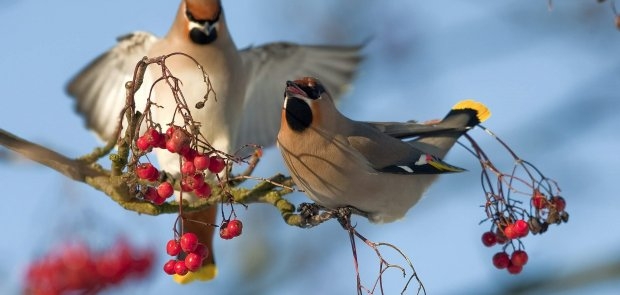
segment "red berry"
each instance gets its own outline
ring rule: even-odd
[[[182,250],[187,253],[193,252],[196,248],[198,244],[198,237],[193,233],[189,232],[184,234],[183,234],[180,239],[180,245]]]
[[[174,267],[174,272],[178,275],[184,276],[184,275],[188,273],[188,269],[184,261],[176,261]]]
[[[229,233],[232,237],[236,237],[241,235],[242,231],[243,225],[241,221],[236,219],[233,219],[228,223],[226,227]]]
[[[516,265],[515,265],[511,263],[507,267],[507,271],[511,274],[518,274],[522,271],[523,267],[524,266]]]
[[[152,147],[157,146],[160,142],[162,136],[157,130],[153,128],[149,128],[144,134],[142,137],[144,137],[148,144]]]
[[[189,253],[185,258],[184,262],[189,271],[197,271],[200,267],[202,264],[202,258],[199,254],[195,253]]]
[[[209,253],[208,249],[204,244],[200,243],[199,242],[196,248],[193,253],[195,253],[197,254],[204,259],[207,257],[208,257]]]
[[[209,184],[208,183],[204,183],[202,186],[194,189],[194,193],[200,198],[206,198],[210,197],[211,193],[211,188]]]
[[[209,167],[208,169],[213,173],[220,173],[225,167],[225,160],[222,158],[218,156],[211,156],[209,160]]]
[[[226,228],[221,227],[220,230],[220,237],[223,239],[228,240],[233,238],[233,237],[228,231]]]
[[[193,161],[195,157],[198,153],[195,149],[190,148],[187,152],[183,153],[183,159],[186,161],[193,162]]]
[[[165,147],[168,151],[172,153],[176,153],[177,151],[173,141],[169,139],[165,141]]]
[[[508,240],[508,239],[500,229],[497,229],[495,235],[496,235],[496,239],[497,243],[501,245],[506,243]]]
[[[158,142],[153,146],[162,149],[166,149],[166,142],[167,144],[166,136],[162,135],[161,135]]]
[[[497,241],[495,233],[489,231],[482,234],[482,243],[487,247],[491,247],[497,243]]]
[[[514,229],[515,233],[517,236],[517,238],[526,237],[529,232],[529,228],[528,224],[525,220],[519,219],[521,220],[517,220],[514,224]]]
[[[148,139],[143,136],[141,136],[136,140],[136,144],[137,148],[141,151],[146,151],[153,146],[149,144]]]
[[[165,199],[173,195],[173,189],[172,184],[166,181],[163,181],[157,188],[157,192],[159,196],[160,197]]]
[[[219,233],[221,238],[224,239],[229,240],[227,239],[232,239],[233,237],[228,230],[227,226],[229,222],[225,221],[220,225],[220,231]]]
[[[498,252],[492,257],[493,264],[496,268],[501,269],[508,267],[508,266],[510,263],[510,259],[507,253],[505,252]]]
[[[175,266],[177,261],[175,259],[171,259],[164,264],[163,269],[166,274],[171,275],[175,274]]]
[[[184,177],[181,184],[183,190],[187,189],[187,191],[189,191],[197,189],[202,187],[205,185],[204,176],[205,175],[199,174],[195,174],[193,175],[189,175]]]
[[[150,187],[147,187],[144,197],[147,201],[148,200],[152,202],[159,198],[159,196],[156,189],[152,187],[148,186]]]
[[[184,129],[180,128],[175,128],[170,137],[167,141],[166,147],[170,152],[182,154],[188,153],[190,149],[190,145],[191,139],[188,133]]]
[[[179,254],[181,252],[181,248],[180,244],[177,240],[173,239],[172,239],[167,242],[166,249],[167,254],[171,256],[175,256]]]
[[[188,177],[183,177],[181,181],[180,188],[181,186],[181,191],[185,192],[189,192],[193,190],[193,184],[192,180]]]
[[[560,196],[554,196],[556,197],[552,197],[551,200],[552,203],[555,207],[557,211],[564,211],[566,206],[566,202],[564,198]]]
[[[545,196],[540,192],[537,190],[535,190],[531,200],[532,202],[532,206],[539,210],[545,208],[547,203],[546,200]]]
[[[200,170],[201,171],[206,169],[209,168],[210,160],[209,156],[203,154],[199,154],[194,157],[193,162],[196,170]]]
[[[504,229],[504,235],[505,235],[507,239],[511,240],[517,238],[518,238],[517,232],[516,232],[514,224],[511,223],[511,224],[506,225]]]
[[[152,200],[152,203],[156,205],[161,205],[166,202],[166,198],[160,197],[158,194],[158,197],[156,199]]]
[[[156,181],[159,176],[159,172],[152,164],[148,163],[143,163],[145,164],[141,164],[136,167],[136,175],[141,179],[143,179],[151,181]]]
[[[185,175],[187,175],[194,174],[196,171],[196,169],[193,162],[191,161],[185,161],[182,165],[181,169],[181,173]]]
[[[525,251],[521,250],[517,250],[513,252],[511,256],[511,264],[513,265],[520,266],[524,266],[528,261],[528,255]]]
[[[166,140],[172,137],[172,135],[177,128],[181,128],[175,125],[171,125],[166,131],[165,136]]]

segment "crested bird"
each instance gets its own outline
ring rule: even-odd
[[[434,124],[423,124],[412,122],[365,122],[349,119],[338,111],[328,89],[316,78],[307,77],[286,82],[280,128],[277,138],[277,144],[286,165],[296,185],[305,191],[309,198],[321,206],[332,209],[344,207],[352,207],[358,210],[373,223],[386,223],[400,219],[418,202],[425,191],[442,173],[460,172],[465,170],[449,164],[442,160],[460,136],[489,117],[491,112],[481,103],[471,100],[464,100],[456,104],[442,120]]]
[[[274,145],[279,125],[277,114],[281,108],[281,83],[291,76],[317,75],[323,79],[330,90],[337,97],[344,92],[351,81],[361,59],[361,46],[306,46],[281,42],[238,50],[228,29],[223,8],[220,0],[182,0],[169,32],[162,39],[147,32],[137,31],[119,38],[117,45],[101,55],[88,65],[69,82],[67,92],[77,100],[77,111],[86,118],[87,125],[103,140],[113,140],[118,115],[125,104],[125,82],[131,80],[136,63],[145,56],[155,57],[174,52],[182,52],[192,57],[203,66],[211,81],[217,100],[209,99],[201,110],[192,107],[205,96],[205,86],[202,75],[197,73],[196,65],[188,59],[176,56],[167,60],[166,64],[173,74],[183,82],[180,86],[195,121],[201,124],[200,131],[213,147],[224,152],[231,153],[242,144],[250,143],[265,146]],[[184,125],[180,116],[173,117],[176,103],[165,83],[157,83],[154,88],[153,101],[164,108],[152,108],[153,120],[163,126],[170,123]],[[206,210],[184,214],[185,218],[198,221],[185,223],[184,230],[196,233],[200,241],[212,249],[213,227],[203,224],[215,224],[216,207],[212,206]],[[184,283],[195,280],[210,280],[218,274],[212,254],[204,262],[200,271],[182,277],[174,276],[177,282]],[[179,174],[178,157],[158,148],[157,157],[161,168],[173,174]],[[161,69],[150,66],[145,75],[144,84],[147,88],[161,73]],[[139,111],[146,103],[146,90],[136,93],[136,106]]]

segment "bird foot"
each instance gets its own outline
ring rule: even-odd
[[[301,203],[298,208],[297,211],[302,218],[301,227],[308,228],[316,226],[330,219],[337,219],[344,227],[344,224],[350,224],[350,218],[353,213],[367,218],[369,214],[351,206],[338,207],[333,209],[324,207],[315,203]]]

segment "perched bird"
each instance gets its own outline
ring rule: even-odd
[[[185,57],[175,56],[167,60],[166,64],[174,76],[182,80],[181,88],[194,120],[201,123],[200,131],[215,148],[230,154],[242,144],[250,143],[266,146],[272,145],[275,141],[279,124],[277,114],[281,108],[281,83],[291,76],[316,75],[322,78],[331,92],[339,96],[351,81],[353,75],[361,59],[360,52],[362,46],[304,46],[287,43],[275,43],[238,50],[228,30],[222,6],[220,0],[182,0],[170,31],[162,39],[145,32],[135,32],[120,38],[118,44],[100,56],[74,77],[68,86],[68,93],[77,100],[77,109],[86,119],[88,127],[92,129],[105,141],[113,139],[118,115],[125,103],[125,82],[131,80],[136,63],[145,56],[152,57],[178,52],[186,53],[194,58],[203,66],[211,81],[218,100],[209,99],[201,109],[192,108],[198,101],[203,101],[206,91],[205,83],[195,64]],[[176,104],[170,90],[164,83],[157,83],[152,99],[163,108],[152,108],[154,121],[164,126],[172,122],[183,126],[180,116],[173,117]],[[212,249],[213,227],[203,225],[215,223],[216,211],[213,207],[200,212],[184,213],[185,217],[199,222],[185,222],[185,230],[196,233],[200,241]],[[211,254],[199,272],[174,279],[182,283],[196,279],[209,280],[218,273]],[[136,105],[139,110],[145,105],[148,89],[161,72],[159,67],[149,67],[141,91],[136,94]],[[157,157],[161,168],[173,174],[179,173],[178,156],[158,148]]]
[[[459,172],[464,170],[446,163],[442,159],[460,136],[472,127],[487,119],[491,112],[481,103],[469,99],[456,104],[443,120],[435,124],[354,121],[346,117],[336,109],[333,98],[323,84],[315,78],[306,77],[286,84],[283,108],[281,112],[281,124],[277,139],[277,144],[294,181],[317,204],[332,209],[349,206],[364,212],[370,221],[377,223],[391,222],[403,217],[410,208],[416,204],[424,192],[441,173]]]

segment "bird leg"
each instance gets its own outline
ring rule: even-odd
[[[308,228],[316,226],[328,220],[336,218],[340,221],[342,218],[350,219],[351,214],[359,215],[367,218],[369,214],[354,207],[348,206],[335,208],[333,209],[325,207],[315,203],[301,203],[298,208],[297,211],[302,219],[300,227],[304,228]]]

